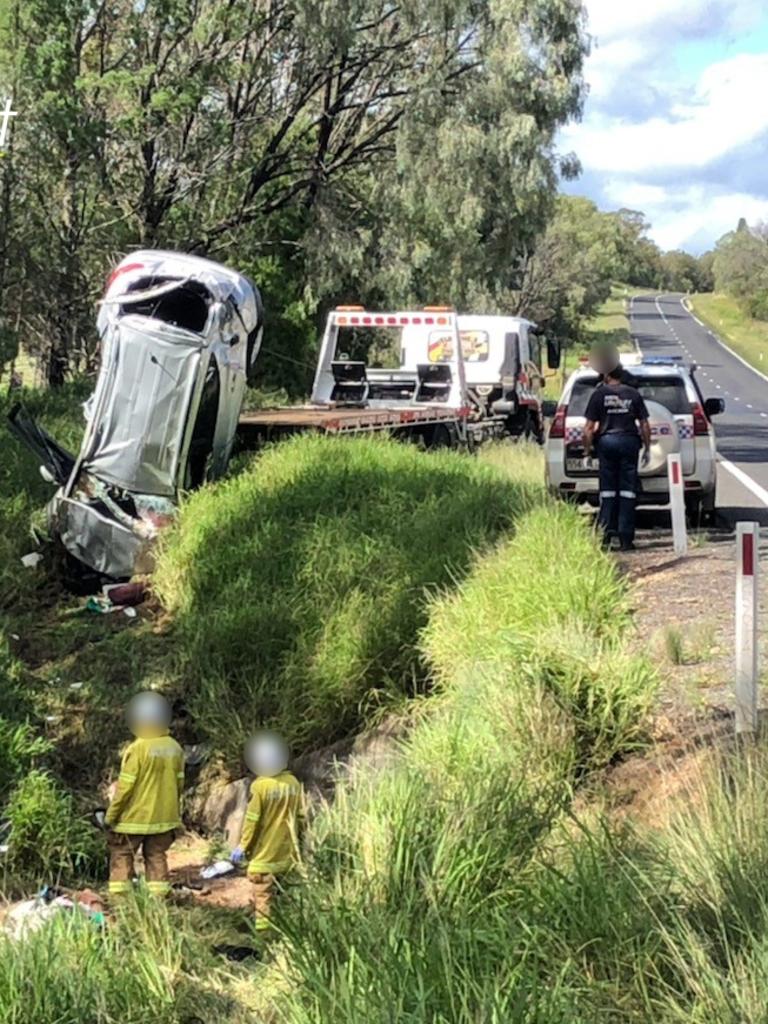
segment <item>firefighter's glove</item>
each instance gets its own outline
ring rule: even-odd
[[[582,461],[582,467],[584,471],[590,472],[595,469],[595,459],[591,456],[585,456]]]

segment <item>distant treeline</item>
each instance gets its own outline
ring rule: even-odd
[[[736,230],[727,234],[720,239],[712,256],[715,289],[736,298],[747,315],[758,320],[768,320],[768,225],[761,223],[750,227],[742,217]]]

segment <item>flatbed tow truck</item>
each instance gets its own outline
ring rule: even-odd
[[[471,450],[488,439],[526,436],[541,440],[543,431],[540,392],[542,380],[535,357],[540,347],[535,325],[514,317],[459,316],[450,307],[427,307],[421,311],[371,312],[357,306],[341,306],[329,314],[322,342],[310,404],[242,413],[237,431],[243,448],[254,448],[304,431],[335,435],[385,433],[421,444],[425,448],[462,447]],[[560,354],[548,344],[550,367]]]

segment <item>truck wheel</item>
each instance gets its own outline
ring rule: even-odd
[[[427,447],[431,449],[450,448],[455,446],[455,439],[453,434],[449,427],[445,424],[438,424],[432,430],[427,439]]]

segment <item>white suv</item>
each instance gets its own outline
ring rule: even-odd
[[[681,454],[688,514],[696,522],[714,512],[716,487],[716,441],[711,419],[725,410],[723,399],[703,399],[695,377],[695,366],[685,366],[679,357],[622,356],[626,382],[637,388],[648,406],[652,440],[649,464],[640,469],[639,506],[668,506],[667,454]],[[597,469],[588,470],[583,467],[583,434],[587,404],[598,382],[598,375],[585,363],[569,377],[558,405],[548,403],[553,416],[546,445],[546,474],[548,487],[552,493],[569,500],[596,505],[600,502]]]

